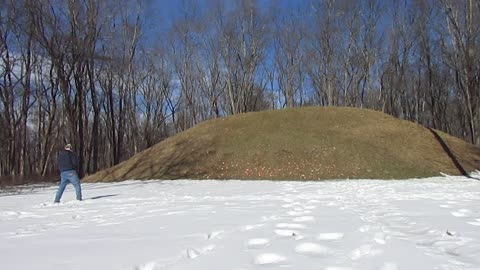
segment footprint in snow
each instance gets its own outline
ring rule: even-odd
[[[187,258],[192,259],[193,259],[197,258],[200,254],[197,250],[193,248],[188,248],[190,249],[185,250],[185,254]]]
[[[344,235],[343,233],[319,233],[316,238],[317,240],[324,241],[332,241],[339,240],[343,239]]]
[[[143,216],[138,216],[131,218],[127,219],[128,221],[132,221],[144,219],[155,217],[154,215],[145,215]]]
[[[110,226],[122,224],[122,222],[109,222],[99,221],[99,224],[96,225],[97,227]]]
[[[302,224],[288,223],[280,223],[276,225],[277,228],[288,229],[304,229],[306,226]]]
[[[264,226],[266,224],[257,224],[253,225],[246,225],[241,228],[241,231],[248,231],[259,228]]]
[[[223,231],[215,231],[211,232],[205,235],[205,239],[208,240],[216,239],[220,238],[221,234],[223,234]]]
[[[164,214],[166,216],[180,214],[187,213],[187,211],[170,211],[172,212],[168,212]]]
[[[371,226],[369,225],[365,225],[361,226],[358,230],[361,232],[367,232],[371,230]]]
[[[239,203],[225,202],[224,205],[229,206],[237,206],[238,204]]]
[[[275,230],[274,229],[274,233],[278,235],[279,236],[286,237],[295,236],[299,235],[297,231],[293,230],[279,229]]]
[[[293,222],[308,222],[313,221],[316,219],[312,216],[304,216],[300,217],[297,217],[293,219]]]
[[[280,255],[273,253],[262,253],[264,254],[257,255],[254,259],[253,263],[256,265],[271,265],[280,263],[286,261],[286,258]]]
[[[205,253],[211,252],[215,249],[215,245],[208,245],[206,246],[205,246],[202,248],[201,249],[202,254]]]
[[[135,267],[134,270],[155,270],[156,268],[156,263],[154,262],[150,262],[143,264]]]
[[[473,212],[471,210],[465,209],[461,209],[455,212],[452,212],[451,214],[456,217],[469,217],[471,216]]]
[[[19,211],[21,212],[15,211],[2,211],[4,212],[0,212],[0,218],[6,218],[5,220],[19,219],[26,218],[42,218],[45,216],[42,216],[36,215],[30,212],[25,212]]]
[[[284,205],[280,205],[284,208],[291,208],[295,206],[292,204],[282,204]]]
[[[300,216],[311,213],[311,211],[309,210],[305,210],[303,211],[289,211],[288,210],[287,215],[292,216]]]
[[[396,264],[392,262],[386,262],[378,269],[381,270],[398,270],[400,269],[397,264]]]
[[[281,219],[281,217],[274,215],[270,215],[272,216],[264,216],[261,218],[261,222],[265,222],[274,221]]]
[[[371,245],[363,245],[358,248],[352,251],[350,257],[352,260],[356,260],[360,259],[364,257],[369,257],[378,255],[382,253],[383,253],[383,251],[379,249],[373,249]]]
[[[8,238],[10,239],[15,238],[21,238],[35,236],[42,235],[39,233],[16,233],[15,235],[7,237]]]
[[[153,213],[167,211],[167,209],[154,209],[146,211],[148,213]]]
[[[300,254],[314,256],[319,256],[324,257],[330,255],[331,251],[329,248],[315,243],[306,242],[300,244],[295,247],[295,251]]]
[[[250,248],[261,248],[269,244],[271,242],[267,239],[263,238],[254,238],[256,239],[251,239],[247,241],[246,246]]]
[[[468,224],[476,226],[480,226],[480,219],[476,219],[476,221],[474,222],[468,222]]]
[[[374,239],[376,243],[381,244],[386,244],[387,235],[383,232],[379,232],[375,233]]]
[[[300,235],[298,231],[292,230],[278,229],[273,232],[279,236],[284,237],[292,237],[296,240],[300,240],[304,238],[304,236]]]
[[[199,249],[191,248],[186,249],[184,252],[186,257],[190,259],[194,259],[201,255],[206,253],[211,252],[215,249],[215,245],[209,245]]]

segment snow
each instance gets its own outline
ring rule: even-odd
[[[317,240],[339,240],[343,238],[344,234],[342,233],[321,233],[317,235]]]
[[[395,180],[352,180],[313,182],[297,181],[197,181],[189,180],[167,181],[128,181],[116,183],[82,184],[84,201],[76,202],[73,187],[68,185],[61,204],[52,204],[57,186],[36,187],[20,194],[0,193],[0,255],[1,269],[114,269],[137,270],[183,269],[229,269],[236,270],[271,269],[309,269],[332,270],[363,269],[386,270],[411,269],[480,269],[480,182],[462,177],[449,176],[425,179]]]
[[[314,243],[306,242],[300,244],[296,246],[295,251],[298,253],[307,255],[320,256],[328,256],[330,252],[330,248]]]

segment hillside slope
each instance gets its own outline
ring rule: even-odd
[[[475,161],[480,159],[480,149],[459,139],[438,131],[430,130],[417,124],[395,118],[382,113],[364,109],[337,107],[309,107],[242,114],[204,122],[192,128],[167,139],[115,166],[84,178],[85,182],[116,181],[128,179],[177,179],[181,178],[212,179],[332,179],[359,178],[398,179],[418,177],[437,176],[440,172],[456,175],[461,174],[458,164],[468,172],[477,169]]]

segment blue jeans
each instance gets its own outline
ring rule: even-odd
[[[69,182],[75,187],[76,193],[76,199],[81,201],[82,199],[81,187],[79,178],[75,170],[68,170],[70,171],[65,171],[61,172],[61,179],[60,183],[55,199],[54,203],[59,203],[64,191],[66,187]]]

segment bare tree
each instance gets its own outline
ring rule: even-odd
[[[303,44],[305,37],[305,31],[302,26],[302,22],[299,17],[296,17],[292,14],[286,17],[279,17],[280,19],[276,21],[276,25],[274,37],[275,59],[275,68],[277,71],[277,77],[279,93],[283,96],[284,99],[282,107],[293,107],[297,104],[301,104],[296,97],[302,92],[301,89],[303,87],[304,75],[304,71],[302,63],[303,55]]]
[[[456,79],[456,85],[463,99],[466,110],[466,118],[469,131],[470,142],[480,144],[480,136],[478,130],[480,126],[480,108],[479,104],[480,90],[480,67],[477,60],[479,56],[478,51],[480,47],[480,7],[474,5],[474,0],[459,1],[441,0],[442,5],[447,23],[447,28],[448,38],[442,39],[442,48],[445,58],[447,64],[452,71]]]
[[[318,0],[290,3],[288,9],[274,1],[241,0],[237,1],[212,0],[200,3],[184,1],[181,12],[169,22],[151,23],[155,12],[146,12],[153,5],[163,5],[152,1],[74,0],[0,0],[2,7],[0,11],[0,176],[47,175],[55,172],[54,151],[68,140],[75,145],[81,161],[80,174],[90,173],[116,164],[168,137],[208,119],[259,110],[299,106],[349,106],[370,108],[447,132],[480,145],[480,67],[477,60],[480,49],[480,4],[478,0],[404,1],[358,0]]]
[[[184,6],[182,19],[176,22],[171,32],[172,62],[174,64],[176,75],[179,81],[180,92],[181,110],[180,114],[183,119],[176,119],[181,120],[176,126],[178,131],[182,131],[191,127],[199,122],[199,96],[197,84],[199,75],[196,68],[197,54],[199,43],[197,34],[199,29],[197,29],[198,22],[196,6]]]
[[[339,36],[338,20],[339,15],[337,1],[333,0],[327,0],[325,1],[316,1],[313,7],[314,17],[314,25],[309,28],[313,30],[310,34],[310,45],[306,57],[309,76],[317,95],[319,105],[329,106],[338,104],[337,71],[337,58],[338,54],[337,47],[340,43],[338,38]]]
[[[219,7],[217,17],[217,26],[221,36],[220,40],[223,65],[227,87],[228,113],[233,114],[247,112],[253,110],[252,106],[255,100],[254,92],[256,79],[255,76],[263,60],[266,47],[267,27],[265,23],[265,17],[261,12],[257,2],[253,0],[235,2],[234,10],[227,13]]]
[[[413,25],[415,18],[414,16],[404,16],[406,6],[395,2],[392,7],[393,17],[392,27],[389,39],[388,58],[384,63],[381,80],[382,97],[381,95],[382,111],[398,117],[403,117],[412,120],[411,106],[417,102],[414,95],[410,92],[413,88],[409,79],[411,72],[411,61],[413,50],[414,38],[409,30]]]
[[[3,132],[5,137],[6,144],[2,144],[2,175],[14,175],[18,174],[18,167],[16,167],[16,152],[17,132],[16,127],[17,118],[14,111],[15,111],[16,106],[14,102],[15,89],[20,81],[16,77],[14,70],[17,61],[10,48],[14,33],[14,26],[17,14],[15,14],[14,3],[5,1],[0,16],[0,36],[1,40],[0,45],[0,55],[1,59],[0,68],[1,75],[0,88],[0,97],[2,105],[1,122],[6,132]]]
[[[141,146],[142,149],[148,148],[152,146],[161,138],[166,136],[166,107],[165,100],[171,90],[168,87],[164,92],[162,87],[169,84],[170,78],[164,76],[165,60],[163,55],[150,54],[144,51],[143,52],[142,58],[145,63],[140,67],[143,75],[139,84],[139,92],[140,106],[143,117],[140,118],[141,122],[143,125],[143,144]]]

